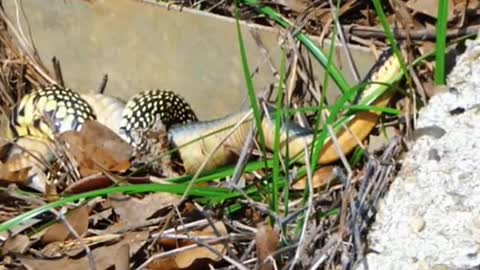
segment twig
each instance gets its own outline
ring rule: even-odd
[[[398,40],[406,40],[409,36],[412,40],[421,41],[435,41],[437,33],[435,28],[429,29],[425,29],[413,31],[408,32],[401,29],[396,28],[392,29],[394,37]],[[355,25],[343,26],[344,31],[349,34],[364,38],[387,38],[382,28]],[[478,33],[480,29],[480,25],[471,25],[466,27],[454,29],[447,30],[447,39],[452,39],[460,37],[465,35],[474,34]]]
[[[219,253],[214,249],[207,245],[223,243],[230,239],[230,235],[226,235],[212,240],[201,241],[201,240],[197,238],[193,238],[189,239],[197,243],[185,246],[172,250],[155,254],[151,256],[143,263],[136,269],[138,270],[145,269],[151,262],[177,254],[203,246],[208,249],[214,253],[218,256],[222,257],[226,260],[235,265],[238,269],[247,270],[244,266],[228,257]]]
[[[357,67],[353,60],[353,58],[348,44],[346,40],[345,35],[342,28],[337,15],[337,9],[332,0],[329,0],[331,14],[334,22],[337,29],[337,33],[340,40],[341,41],[344,52],[347,57],[348,63],[352,72],[353,76],[357,82],[358,84],[361,80]],[[331,41],[334,42],[334,36]]]
[[[66,220],[64,215],[53,208],[51,208],[48,210],[58,217],[67,228],[69,231],[76,239],[82,246],[85,250],[89,263],[90,269],[95,270],[96,268],[95,261],[93,257],[93,255],[88,245],[85,244],[85,243],[78,233],[68,221]],[[10,196],[21,199],[27,201],[31,201],[36,203],[40,205],[46,205],[44,204],[46,203],[41,200],[31,197],[25,196],[15,192],[9,192]]]
[[[65,87],[65,85],[63,77],[59,60],[54,56],[52,59],[52,62],[54,70],[54,74],[56,79],[58,83],[61,87]]]
[[[108,74],[104,74],[104,76],[102,78],[101,84],[100,84],[97,92],[101,94],[104,94],[106,87],[106,86],[108,82]]]

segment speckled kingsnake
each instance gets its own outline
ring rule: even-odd
[[[78,130],[86,119],[95,119],[114,130],[123,138],[136,147],[143,148],[142,142],[137,141],[131,136],[132,130],[149,128],[160,119],[168,131],[170,143],[175,146],[182,146],[178,151],[188,173],[194,173],[207,156],[222,140],[229,131],[228,129],[189,144],[193,140],[211,133],[239,123],[240,119],[245,115],[246,110],[237,112],[217,120],[199,122],[190,106],[180,97],[172,92],[156,90],[141,93],[131,98],[125,105],[117,99],[98,94],[81,96],[73,91],[53,86],[25,95],[12,113],[11,122],[11,129],[14,136],[41,136],[52,137],[54,133],[70,130]],[[339,143],[344,153],[348,153],[358,144],[358,140],[366,137],[374,127],[380,114],[375,112],[359,112],[348,123],[349,131],[343,129],[337,133]],[[225,147],[220,147],[206,165],[206,169],[216,168],[229,162],[234,155],[231,148],[241,148],[246,139],[252,118],[250,116],[224,143]],[[303,129],[292,123],[284,123],[281,132],[282,153],[294,156],[303,151],[306,143],[311,143],[313,138],[311,131]],[[385,83],[390,81],[400,73],[400,64],[396,57],[390,54],[379,59],[367,77],[366,81]],[[322,164],[332,162],[338,159],[339,155],[329,140],[324,147],[318,163]],[[266,138],[267,147],[271,149],[274,141],[273,122],[266,116],[262,123]],[[362,101],[377,90],[379,85],[374,83],[367,85],[356,102]],[[386,106],[391,97],[391,93],[385,92],[370,105],[380,107]]]

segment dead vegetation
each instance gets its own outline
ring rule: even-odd
[[[1,267],[6,269],[199,269],[353,269],[368,251],[365,241],[366,232],[374,216],[379,199],[385,192],[399,165],[397,159],[402,150],[402,136],[393,136],[379,150],[351,168],[340,163],[318,169],[309,184],[306,177],[294,178],[285,192],[291,192],[280,203],[280,211],[276,214],[269,207],[271,170],[260,169],[244,172],[236,178],[243,180],[243,185],[214,181],[205,175],[192,185],[179,178],[175,182],[144,172],[131,174],[130,147],[92,121],[80,132],[63,133],[46,151],[54,149],[62,164],[47,164],[49,183],[45,196],[20,190],[32,165],[12,168],[13,159],[0,163],[0,177],[5,185],[0,194],[0,207],[2,254]],[[6,130],[7,115],[24,94],[43,86],[63,81],[58,61],[54,61],[55,76],[51,74],[38,56],[25,29],[21,30],[2,11],[0,35],[0,104],[2,116],[0,130]],[[341,19],[337,22],[332,16],[332,6],[328,1],[278,0],[270,3],[298,26],[319,37],[330,37],[333,25],[339,22],[344,32],[344,41],[366,46],[375,51],[385,46],[385,36],[368,1],[341,1],[338,11]],[[410,56],[427,55],[434,48],[435,1],[393,0],[386,6],[392,24],[403,30],[394,31],[397,39],[404,40]],[[393,105],[402,111],[402,116],[386,118],[383,124],[393,127],[397,134],[407,134],[411,131],[416,109],[437,91],[432,84],[432,63],[426,62],[411,72],[414,86],[407,94],[419,98],[418,104],[407,98],[400,99]],[[453,40],[477,31],[478,1],[452,1],[449,38]],[[294,53],[296,44],[291,42],[292,52],[289,56],[289,73],[295,76],[295,91],[308,94],[317,83],[310,81],[307,65]],[[184,6],[229,15],[234,11],[232,1],[175,1]],[[242,18],[269,25],[274,24],[243,5]],[[65,149],[62,141],[81,147]],[[305,204],[306,186],[311,194]],[[295,97],[298,102],[303,95],[296,93]],[[0,146],[5,147],[6,140],[1,140]],[[99,189],[114,185],[112,189]],[[14,223],[18,225],[7,231]]]

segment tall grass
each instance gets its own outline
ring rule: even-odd
[[[437,29],[436,43],[435,66],[435,74],[434,72],[435,80],[436,85],[444,85],[446,77],[445,70],[446,41],[447,28],[448,14],[448,0],[439,0],[438,12],[436,29]]]

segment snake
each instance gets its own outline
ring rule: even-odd
[[[20,102],[14,107],[10,117],[8,136],[12,138],[35,137],[47,139],[53,139],[55,135],[70,130],[80,130],[86,120],[96,120],[108,127],[136,149],[148,152],[148,146],[143,139],[134,136],[136,130],[146,131],[159,123],[166,128],[170,145],[178,154],[187,174],[193,174],[202,167],[206,171],[230,164],[238,155],[231,149],[241,149],[246,141],[254,120],[253,114],[248,114],[249,108],[245,108],[220,118],[207,121],[199,121],[194,111],[186,100],[174,92],[167,90],[152,90],[139,93],[130,98],[126,103],[117,98],[101,94],[81,94],[67,88],[52,85],[24,95]],[[370,134],[377,124],[381,111],[361,111],[351,116],[348,122],[336,132],[336,142],[340,147],[340,152],[331,138],[327,139],[317,160],[318,164],[328,164],[351,152],[356,146]],[[377,91],[395,79],[401,72],[400,60],[389,50],[382,54],[363,80],[365,87],[355,98],[354,104],[363,104]],[[292,157],[297,156],[305,150],[306,145],[313,144],[314,132],[295,123],[286,121],[282,123],[280,130],[280,154]],[[275,123],[273,118],[267,116],[262,119],[260,124],[265,135],[265,146],[272,151],[275,144]],[[392,98],[392,91],[385,91],[368,105],[376,107],[386,107]],[[305,162],[305,158],[300,158],[299,162]],[[234,130],[228,127],[236,126]]]

